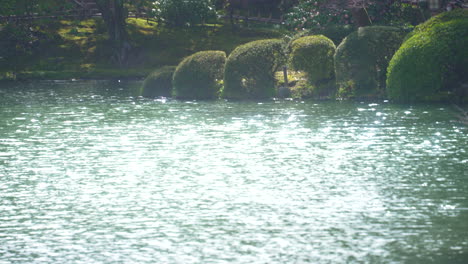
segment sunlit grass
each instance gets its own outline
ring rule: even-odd
[[[142,34],[146,35],[150,35],[154,34],[156,29],[157,29],[158,23],[146,19],[138,18],[127,18],[127,23],[130,29],[133,26],[135,30]]]
[[[93,39],[91,35],[98,33],[96,29],[97,27],[97,23],[96,19],[89,19],[81,21],[75,22],[77,21],[62,20],[60,21],[61,27],[56,32],[65,40],[73,41],[77,42],[81,41],[82,42],[86,42]]]

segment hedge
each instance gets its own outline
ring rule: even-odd
[[[172,82],[173,74],[176,68],[177,67],[171,66],[166,66],[156,70],[147,76],[143,83],[142,88],[142,96],[147,97],[157,97],[161,96],[166,97],[170,97],[172,94]]]
[[[330,95],[335,93],[334,85],[335,81],[334,76],[334,56],[336,48],[332,40],[322,35],[318,35],[316,36],[309,36],[300,38],[292,42],[290,46],[290,51],[289,62],[292,68],[297,71],[303,71],[306,75],[308,81],[313,89],[312,94],[318,95],[318,93]]]
[[[449,101],[468,102],[468,96],[467,86],[468,80],[468,10],[459,9],[454,11],[443,13],[416,27],[390,61],[387,78],[387,92],[390,99],[400,102],[431,101]]]
[[[242,45],[236,48],[230,55],[227,60],[224,75],[224,87],[222,94],[222,98],[239,99],[251,99],[268,98],[276,96],[275,80],[275,73],[285,62],[285,57],[283,49],[283,41],[276,39],[270,39],[268,40],[259,40]]]
[[[335,56],[335,70],[338,89],[338,97],[345,98],[366,98],[385,97],[385,87],[386,71],[389,61],[393,55],[400,46],[406,33],[403,29],[385,26],[371,26],[369,27],[362,27],[345,38],[337,48]]]
[[[174,73],[173,80],[173,96],[180,99],[213,99],[219,97],[220,81],[222,80],[224,67],[226,59],[226,54],[222,51],[202,51],[185,58],[177,67]]]

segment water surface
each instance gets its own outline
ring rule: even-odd
[[[64,83],[44,82],[35,84],[17,84],[0,88],[0,263],[468,263],[468,178],[467,127],[457,121],[451,106],[435,105],[394,105],[387,103],[311,102],[280,100],[257,102],[231,102],[221,101],[201,102],[145,99],[135,96],[119,83],[85,82]]]

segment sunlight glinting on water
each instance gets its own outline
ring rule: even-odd
[[[435,106],[398,106],[387,103],[365,103],[280,101],[250,102],[187,102],[164,99],[153,100],[110,94],[86,83],[13,90],[2,94],[0,116],[0,263],[279,263],[437,263],[460,262],[468,257],[468,204],[466,127],[454,120],[449,110]],[[74,86],[92,87],[79,90]]]

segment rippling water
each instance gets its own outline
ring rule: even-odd
[[[134,97],[125,89],[116,89],[117,84],[94,82],[58,83],[46,82],[33,85],[20,84],[0,89],[0,263],[468,263],[468,178],[467,127],[457,121],[450,106],[401,106],[382,102],[374,103],[277,101],[251,102],[188,102],[169,100],[152,100]]]

